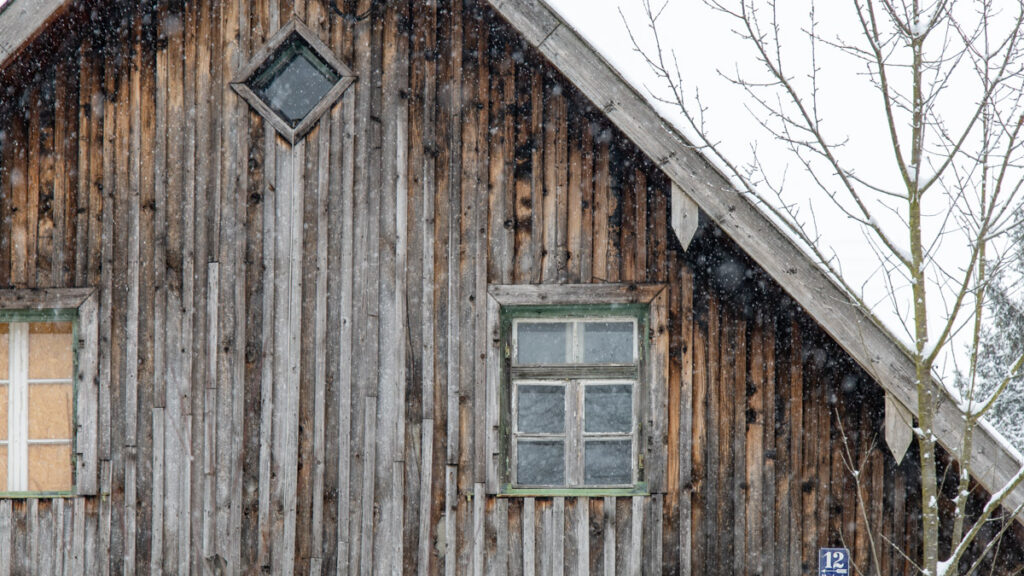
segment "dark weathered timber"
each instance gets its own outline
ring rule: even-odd
[[[615,124],[621,112],[595,106],[543,56],[565,57],[566,31],[557,31],[539,52],[528,45],[544,27],[543,13],[517,31],[481,2],[339,1],[336,8],[307,0],[135,3],[94,13],[105,33],[78,32],[69,13],[58,66],[24,79],[8,91],[24,110],[0,115],[0,309],[79,308],[82,336],[98,342],[97,355],[79,354],[77,495],[66,499],[0,500],[0,573],[339,573],[497,574],[794,573],[812,569],[817,546],[848,544],[860,565],[867,561],[868,524],[914,555],[919,504],[912,454],[899,466],[875,444],[882,390],[713,223],[705,222],[684,254],[670,236],[671,188],[679,163],[645,156]],[[488,326],[502,304],[586,305],[602,300],[652,305],[648,347],[668,364],[650,367],[644,390],[644,496],[498,497],[500,371],[485,360],[498,349]],[[359,76],[302,139],[288,143],[227,84],[274,32],[295,18]],[[871,510],[865,523],[850,474],[839,458],[841,421]],[[996,574],[1019,563],[1017,534],[995,560]],[[883,544],[883,572],[909,573],[910,563]],[[738,287],[720,272],[738,265],[750,272]]]

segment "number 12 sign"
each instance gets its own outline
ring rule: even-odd
[[[819,576],[849,576],[850,556],[849,550],[845,548],[819,548]]]

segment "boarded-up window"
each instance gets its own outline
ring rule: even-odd
[[[73,489],[74,373],[74,325],[72,320],[58,315],[52,320],[39,320],[31,318],[21,321],[0,322],[0,492],[65,492]]]

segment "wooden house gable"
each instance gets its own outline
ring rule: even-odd
[[[835,330],[866,320],[843,306],[827,279],[675,134],[576,34],[540,2],[313,0],[99,2],[54,3],[51,28],[24,33],[0,73],[0,288],[23,291],[94,289],[98,376],[94,411],[97,496],[80,491],[65,498],[0,498],[0,573],[192,572],[510,574],[796,573],[811,569],[821,546],[848,546],[859,566],[867,563],[872,527],[912,556],[918,543],[918,472],[912,454],[897,464],[881,445],[884,395],[905,372],[893,342],[873,324],[856,333]],[[355,78],[315,121],[286,137],[230,85],[272,37],[298,22]],[[536,433],[510,425],[513,333],[502,328],[502,315],[566,325],[561,361],[515,367],[524,382],[566,399],[562,428]],[[523,440],[585,450],[586,441],[630,444],[628,479],[588,483],[585,453],[566,463],[562,484],[522,487],[509,469],[516,432]],[[587,430],[585,388],[598,379],[629,392],[631,429]],[[584,324],[610,318],[631,328],[630,354],[585,373]],[[1021,563],[1019,529],[989,563],[1002,570]],[[884,547],[881,562],[885,573],[909,573],[912,565],[896,548]],[[978,441],[994,466],[984,485],[1008,465],[991,439]],[[16,14],[28,0],[14,0],[0,19]],[[795,274],[778,267],[782,256],[794,258]]]

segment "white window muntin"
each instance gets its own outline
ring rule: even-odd
[[[564,323],[569,324],[571,337],[567,343],[567,365],[582,364],[584,342],[582,326],[587,323],[630,323],[632,327],[632,363],[636,363],[639,357],[637,320],[636,316],[610,316],[594,315],[592,316],[554,316],[532,317],[524,316],[513,319],[512,326],[512,348],[511,353],[514,365],[519,365],[519,324]]]

